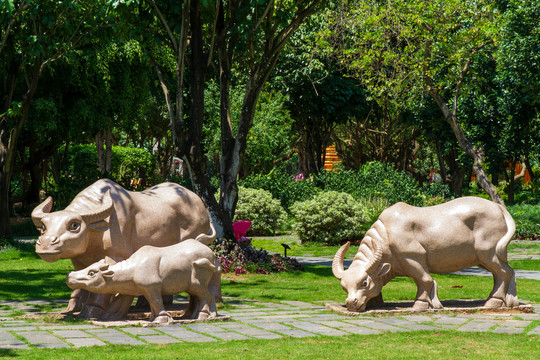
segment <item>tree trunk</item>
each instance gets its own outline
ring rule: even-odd
[[[10,191],[10,176],[3,171],[0,174],[0,239],[5,238],[11,238],[10,215],[10,205],[9,201]]]
[[[11,178],[15,161],[15,155],[18,139],[23,129],[26,120],[28,116],[32,100],[37,89],[41,68],[42,60],[39,56],[35,61],[29,80],[28,89],[24,95],[20,117],[13,128],[8,128],[8,119],[6,114],[0,118],[0,204],[0,237],[11,237],[11,231],[9,219],[10,213],[10,201],[9,203]]]
[[[509,180],[507,187],[508,200],[509,204],[513,204],[514,202],[514,188],[516,179],[515,176],[515,168],[517,163],[518,162],[513,160],[510,162],[511,166]]]
[[[488,176],[484,168],[484,164],[485,154],[483,148],[474,146],[466,137],[461,126],[457,120],[456,111],[451,111],[436,89],[430,88],[429,92],[443,113],[446,121],[451,127],[457,139],[459,145],[473,160],[473,170],[475,171],[478,184],[484,189],[493,201],[499,204],[504,205],[502,198],[495,187],[490,181]]]
[[[192,51],[191,94],[192,102],[191,106],[190,129],[188,136],[189,153],[186,159],[194,188],[205,204],[217,233],[217,237],[221,237],[234,238],[234,233],[232,227],[232,220],[225,210],[224,212],[215,198],[213,189],[206,173],[207,161],[201,146],[202,133],[202,129],[204,118],[204,93],[206,69],[206,59],[203,52],[202,29],[201,16],[198,1],[192,1],[190,14],[191,26],[191,47]]]
[[[441,141],[437,138],[436,137],[435,142],[437,155],[439,166],[441,178],[444,184],[445,183],[447,182],[447,176],[445,162],[444,164],[444,159],[442,154],[442,150],[440,142]]]

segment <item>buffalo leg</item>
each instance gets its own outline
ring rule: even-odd
[[[83,308],[77,317],[82,318],[100,318],[103,316],[108,305],[111,297],[111,295],[105,294],[100,294],[90,293],[86,302]]]
[[[150,304],[152,315],[151,321],[155,323],[168,323],[172,322],[172,318],[168,312],[165,309],[160,291],[148,291],[144,294]]]
[[[134,297],[127,295],[116,294],[116,295],[112,297],[110,302],[107,307],[103,316],[103,319],[108,320],[115,320],[127,318],[128,313]]]
[[[82,309],[88,297],[89,293],[88,291],[81,289],[75,289],[71,294],[70,300],[69,300],[67,308],[65,312],[69,313],[80,312]]]
[[[407,264],[409,271],[409,276],[413,279],[417,286],[417,293],[413,307],[413,311],[424,311],[431,308],[436,309],[442,309],[442,305],[438,299],[437,288],[435,282],[429,273],[427,268],[418,262],[410,260]]]
[[[506,306],[507,307],[513,307],[519,305],[516,288],[515,273],[513,269],[506,262],[496,259],[495,261],[482,263],[485,268],[493,274],[494,284],[493,290],[485,304],[486,307],[497,308]]]

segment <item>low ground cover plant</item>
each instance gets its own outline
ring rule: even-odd
[[[221,265],[223,273],[246,274],[246,273],[263,274],[267,274],[288,271],[302,271],[303,267],[296,259],[289,257],[282,256],[279,254],[272,254],[265,250],[253,247],[249,238],[243,237],[233,241],[224,239],[217,239],[211,246],[215,253]]]

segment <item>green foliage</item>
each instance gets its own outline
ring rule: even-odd
[[[145,180],[150,178],[156,167],[155,159],[147,149],[112,146],[112,170],[110,175],[112,179],[127,188],[132,187],[131,183],[133,179],[137,180],[141,179]],[[144,186],[147,184],[141,184]]]
[[[293,143],[292,120],[286,107],[287,96],[282,92],[267,90],[262,92],[256,106],[253,124],[247,137],[245,153],[242,160],[243,173],[267,173],[272,170],[274,160],[281,158],[289,154]],[[205,91],[205,110],[207,122],[203,125],[204,137],[203,143],[211,157],[219,158],[221,150],[220,105],[219,85],[210,81]],[[236,86],[230,90],[231,112],[231,120],[233,131],[237,132],[242,110],[244,87]]]
[[[69,147],[67,160],[61,170],[60,178],[58,183],[51,182],[52,188],[50,192],[61,207],[69,204],[75,195],[80,191],[105,175],[121,185],[129,189],[135,188],[132,184],[132,180],[150,179],[156,167],[155,160],[151,153],[144,149],[113,146],[111,162],[112,168],[110,174],[101,174],[97,164],[97,153],[95,144],[80,144]]]
[[[295,219],[294,228],[302,241],[314,241],[332,244],[340,243],[347,240],[360,240],[363,235],[362,225],[367,221],[367,212],[365,208],[350,195],[342,192],[332,191],[317,194],[313,199],[293,204],[291,211]]]
[[[263,190],[240,187],[239,192],[235,215],[235,221],[248,220],[252,222],[250,229],[250,233],[261,234],[265,234],[270,232],[274,233],[286,220],[286,214],[280,204],[279,200],[273,198],[270,192]]]
[[[521,205],[514,205],[506,207],[514,219],[516,226],[516,230],[515,237],[525,239],[540,239],[540,226],[536,224],[540,224],[540,205],[529,205],[525,204]]]
[[[392,166],[378,162],[371,162],[363,165],[357,170],[345,170],[326,172],[321,173],[317,178],[324,190],[342,191],[352,195],[355,199],[368,198],[385,198],[390,205],[401,201],[413,205],[420,206],[423,202],[422,190],[416,181],[403,172],[394,170]]]
[[[249,175],[246,179],[239,181],[240,185],[247,188],[263,189],[270,192],[274,198],[279,199],[283,208],[289,211],[290,207],[294,202],[308,200],[321,191],[316,185],[313,179],[306,179],[302,180],[289,174],[283,167],[278,167],[273,169],[268,175],[261,174]]]
[[[321,173],[308,179],[304,179],[302,174],[294,177],[286,172],[284,168],[276,168],[267,175],[258,174],[248,177],[238,183],[245,187],[263,189],[269,191],[274,198],[280,199],[282,205],[288,212],[293,203],[310,199],[323,191],[336,191],[348,193],[358,201],[365,201],[369,199],[374,203],[378,202],[389,206],[400,201],[417,206],[426,205],[431,197],[440,197],[440,201],[451,197],[451,192],[447,185],[435,182],[421,186],[404,172],[395,170],[392,166],[378,162],[365,163],[357,170],[341,170]]]

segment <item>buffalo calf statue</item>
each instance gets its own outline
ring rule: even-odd
[[[450,273],[477,265],[486,269],[492,273],[494,278],[494,287],[484,306],[494,308],[507,307],[511,308],[519,305],[517,296],[514,270],[507,264],[507,247],[515,231],[515,224],[511,216],[504,207],[488,200],[474,197],[464,197],[443,204],[430,207],[415,207],[402,203],[398,203],[383,211],[378,219],[366,233],[349,268],[345,271],[343,264],[345,254],[350,246],[350,242],[343,245],[337,252],[334,258],[332,268],[334,276],[341,280],[341,286],[347,293],[346,306],[349,311],[364,311],[369,300],[379,297],[382,287],[396,276],[407,276],[412,278],[418,287],[413,311],[443,308],[437,293],[437,285],[429,273]]]
[[[152,315],[151,321],[158,323],[168,323],[172,321],[170,314],[166,311],[162,299],[162,295],[173,295],[186,291],[190,296],[189,304],[183,318],[192,319],[208,319],[217,317],[216,304],[216,299],[220,294],[220,281],[221,271],[219,263],[209,247],[195,240],[189,239],[177,244],[165,247],[144,246],[138,250],[126,260],[110,265],[103,260],[95,263],[82,270],[69,272],[66,282],[71,289],[84,289],[94,293],[113,294],[122,294],[133,300],[134,296],[144,295],[150,304]]]
[[[162,247],[176,244],[185,239],[194,239],[206,245],[210,244],[216,237],[203,201],[194,193],[175,183],[163,183],[140,192],[129,191],[109,179],[101,179],[80,192],[64,210],[51,212],[53,201],[51,196],[33,210],[32,217],[34,223],[41,233],[36,244],[36,252],[44,261],[52,262],[62,259],[71,259],[75,270],[80,270],[105,258],[111,263],[119,262],[128,258],[141,247],[148,245]],[[112,305],[110,296],[90,294],[86,291],[76,290],[72,294],[67,311],[72,312],[80,311],[79,317],[117,318],[126,313],[130,305],[128,298],[115,297]]]

